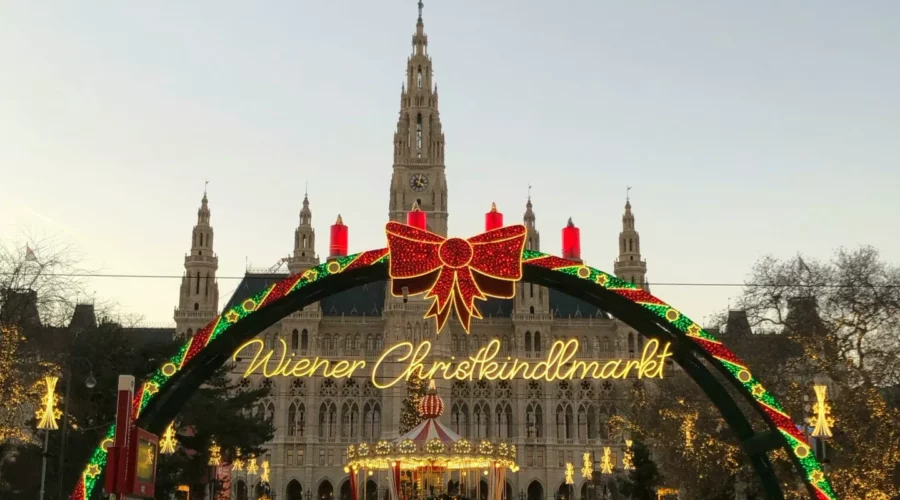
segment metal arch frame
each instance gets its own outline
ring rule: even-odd
[[[672,343],[673,359],[701,388],[739,439],[757,474],[768,499],[783,499],[784,495],[767,453],[781,447],[787,452],[813,499],[837,499],[820,466],[809,452],[808,446],[795,438],[799,432],[771,395],[767,401],[751,392],[746,384],[751,381],[761,388],[757,381],[732,353],[719,344],[727,352],[726,359],[715,355],[696,339],[718,344],[708,333],[669,306],[648,294],[643,294],[668,310],[675,311],[676,321],[616,291],[640,292],[634,286],[601,271],[561,258],[526,250],[523,254],[523,281],[555,289],[607,311],[646,337]],[[353,255],[325,263],[299,276],[295,274],[270,287],[252,310],[246,311],[239,305],[220,316],[195,335],[182,352],[182,360],[189,356],[193,342],[204,333],[206,342],[153,392],[146,390],[153,381],[144,382],[136,392],[135,407],[140,409],[136,424],[158,435],[173,420],[192,393],[229,359],[239,345],[300,308],[334,294],[365,284],[389,279],[386,248]],[[769,426],[769,432],[756,433],[745,415],[722,382],[711,373],[701,360],[705,360],[717,368],[754,407]],[[91,491],[99,481],[96,468],[91,474],[89,465],[81,475],[71,498],[77,500],[91,497],[86,482],[91,478]],[[91,458],[91,463],[105,463],[105,451],[101,445]],[[271,302],[268,295],[287,282],[290,286]],[[686,319],[698,335],[687,334],[677,323],[684,325]],[[739,375],[727,368],[722,359],[743,368]],[[232,316],[233,321],[225,319],[236,310],[244,311],[241,315]]]

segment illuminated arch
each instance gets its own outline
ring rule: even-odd
[[[523,281],[559,290],[607,311],[645,336],[672,343],[673,358],[698,385],[721,412],[725,421],[741,441],[768,498],[781,499],[783,494],[767,453],[780,448],[786,450],[813,498],[828,500],[837,498],[822,469],[801,433],[773,395],[766,390],[740,359],[708,332],[679,311],[627,281],[580,263],[530,250],[523,250]],[[172,421],[188,397],[226,361],[240,344],[252,338],[294,311],[341,291],[388,278],[388,251],[384,248],[340,258],[284,279],[227,311],[195,334],[178,353],[136,388],[133,410],[141,427],[158,434]],[[92,455],[72,494],[73,500],[87,499],[97,486],[106,461],[105,445],[109,440],[105,439]],[[726,388],[703,364],[704,360],[712,365],[749,401],[768,424],[768,432],[757,433]],[[111,427],[106,437],[113,437]]]

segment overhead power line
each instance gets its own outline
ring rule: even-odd
[[[784,287],[815,288],[877,288],[881,289],[900,288],[900,283],[894,283],[870,285],[818,284],[793,283],[787,284],[739,283],[691,282],[649,282],[652,287],[666,286],[681,287],[763,287],[767,288]],[[42,276],[55,277],[71,277],[117,279],[181,279],[185,277],[181,275],[149,274],[77,273],[41,273]],[[216,276],[216,280],[242,280],[248,277],[253,278],[255,274],[249,274],[244,276]],[[0,272],[0,276],[8,276],[17,275],[25,277],[39,276],[35,274],[25,274]],[[287,273],[282,275],[287,278]]]

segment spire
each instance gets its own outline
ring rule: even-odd
[[[301,210],[299,216],[299,226],[295,229],[294,242],[294,249],[292,254],[288,260],[288,269],[292,275],[320,264],[315,252],[315,231],[311,223],[312,214],[311,212],[307,189],[305,192]]]
[[[418,17],[417,24],[421,25],[423,22],[422,13],[424,5],[422,1],[423,0],[419,0],[418,3]]]
[[[211,213],[208,204],[208,198],[206,188],[205,189],[201,201],[201,205],[198,211],[198,225],[209,225]]]
[[[646,279],[646,261],[642,259],[640,249],[640,237],[635,228],[635,219],[630,201],[630,194],[631,186],[626,188],[626,202],[622,219],[622,229],[619,236],[619,255],[614,264],[614,271],[616,276],[640,286],[645,290],[649,291],[649,286]]]
[[[529,231],[533,231],[537,228],[535,228],[536,217],[533,211],[533,205],[531,199],[531,195],[530,193],[531,187],[529,184],[529,192],[526,205],[526,210],[523,217],[524,223],[526,227]]]
[[[185,274],[182,280],[178,307],[175,314],[176,330],[177,335],[190,335],[209,321],[218,312],[218,285],[216,281],[216,273],[218,266],[218,259],[214,251],[214,231],[210,224],[211,214],[206,185],[199,210],[197,224],[193,227],[190,253],[184,257]]]

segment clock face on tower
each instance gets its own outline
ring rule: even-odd
[[[416,173],[411,176],[409,181],[410,187],[413,191],[417,192],[421,192],[425,190],[428,186],[428,179],[427,175],[420,173]]]

